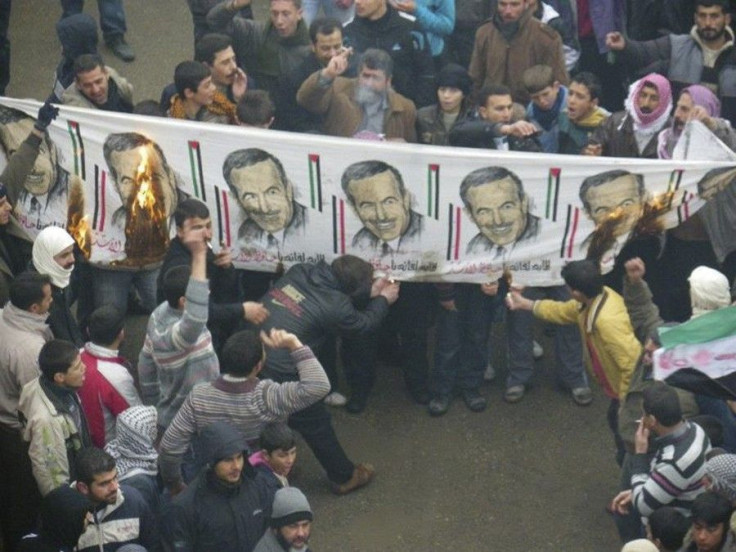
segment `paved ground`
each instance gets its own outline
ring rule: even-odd
[[[607,401],[597,390],[594,405],[584,409],[574,406],[568,395],[554,389],[549,353],[538,365],[537,385],[524,401],[514,407],[501,402],[502,385],[497,382],[483,390],[490,397],[490,407],[484,414],[470,414],[458,400],[445,417],[433,420],[404,396],[397,368],[382,367],[375,396],[363,416],[351,416],[340,410],[335,411],[335,426],[348,452],[355,460],[373,462],[379,472],[373,485],[353,495],[337,498],[330,494],[318,466],[305,446],[299,449],[299,474],[295,484],[306,491],[317,514],[313,540],[314,550],[364,552],[475,551],[538,552],[613,552],[620,549],[612,522],[603,508],[616,489],[617,473],[613,459],[613,446],[605,421]],[[184,0],[127,0],[129,39],[139,57],[129,65],[108,56],[109,62],[136,85],[136,100],[158,97],[162,87],[172,80],[174,65],[192,55],[191,19]],[[48,94],[60,50],[53,27],[61,11],[55,0],[14,0],[11,24],[13,55],[9,96],[43,98]],[[126,349],[135,356],[145,324],[140,318],[131,318]],[[97,18],[96,2],[88,1],[87,10]],[[506,363],[500,352],[495,361],[501,370]],[[494,339],[502,350],[502,335]]]

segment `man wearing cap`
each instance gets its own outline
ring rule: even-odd
[[[285,487],[278,490],[275,494],[270,524],[271,528],[262,537],[253,552],[309,552],[308,542],[310,537],[313,514],[306,497],[300,490],[294,487]]]
[[[161,533],[164,550],[180,552],[252,552],[266,529],[271,510],[273,495],[265,481],[255,476],[255,472],[247,461],[248,449],[245,441],[236,428],[225,422],[216,422],[201,430],[198,451],[202,453],[207,464],[185,490],[174,498],[169,506],[163,511]]]

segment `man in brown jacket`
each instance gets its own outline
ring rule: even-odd
[[[302,85],[297,94],[297,102],[309,112],[326,116],[322,130],[326,135],[350,137],[360,133],[370,133],[384,137],[389,140],[402,140],[408,142],[416,142],[416,132],[415,128],[416,110],[412,101],[397,93],[391,87],[393,63],[387,52],[376,49],[366,50],[360,64],[357,78],[348,79],[340,76],[347,68],[351,49],[344,49],[341,53],[333,57],[325,68],[312,74]]]
[[[487,85],[502,84],[510,88],[515,102],[527,105],[530,99],[522,80],[522,75],[526,69],[538,64],[550,66],[553,70],[555,80],[567,86],[569,80],[565,65],[561,39],[554,30],[534,18],[529,6],[530,0],[498,0],[496,11],[491,19],[480,27],[476,33],[474,47],[469,68],[469,73],[474,83],[474,89],[476,93]]]

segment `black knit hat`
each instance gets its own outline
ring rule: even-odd
[[[444,87],[450,87],[460,89],[466,97],[469,95],[472,87],[472,81],[467,71],[460,65],[451,63],[443,67],[440,71],[437,77],[437,88]]]
[[[313,515],[310,506],[305,495],[298,489],[294,487],[285,487],[276,491],[274,498],[271,518],[270,523],[272,528],[280,528],[301,521],[307,520],[312,521]]]

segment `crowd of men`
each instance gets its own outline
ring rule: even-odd
[[[54,103],[109,111],[363,139],[559,154],[671,159],[688,122],[696,121],[731,149],[736,148],[736,52],[728,1],[494,0],[269,0],[268,20],[254,20],[249,0],[187,0],[194,21],[195,55],[177,65],[159,100],[135,101],[133,85],[98,55],[96,23],[73,1],[63,1],[64,14],[56,29],[64,51],[52,92],[34,121],[1,110],[0,140],[9,160],[0,182],[0,481],[3,550],[307,551],[313,514],[306,497],[289,483],[298,432],[324,469],[334,494],[345,495],[370,483],[376,470],[370,464],[353,462],[335,434],[327,407],[341,407],[356,415],[367,409],[380,356],[400,365],[409,397],[433,416],[445,415],[457,395],[472,413],[487,409],[480,385],[496,376],[489,355],[489,330],[495,320],[507,326],[508,370],[502,398],[516,404],[529,392],[535,357],[545,354],[532,338],[535,317],[547,323],[554,337],[558,381],[581,408],[593,401],[586,368],[610,400],[607,418],[621,471],[621,490],[609,505],[626,550],[719,552],[736,549],[736,530],[729,524],[736,504],[736,425],[732,402],[680,389],[652,380],[652,352],[660,345],[659,327],[729,307],[736,268],[729,230],[698,214],[660,240],[636,233],[636,219],[618,226],[621,244],[613,269],[604,276],[596,260],[571,261],[562,271],[565,286],[510,289],[505,279],[481,284],[398,283],[374,275],[370,263],[348,254],[327,262],[297,264],[283,274],[262,276],[234,269],[230,251],[213,252],[210,212],[204,203],[181,195],[161,149],[139,133],[112,135],[103,151],[124,206],[130,196],[131,149],[149,147],[172,186],[164,201],[177,233],[157,261],[128,272],[85,263],[73,237],[64,229],[44,223],[36,195],[54,201],[53,188],[76,178],[57,166],[46,130],[59,112]],[[302,229],[305,215],[278,160],[253,147],[231,153],[222,174],[248,215],[238,234],[238,245],[268,247]],[[379,160],[351,164],[342,177],[342,189],[364,225],[352,243],[362,249],[399,249],[415,238],[422,224],[398,171]],[[540,231],[519,177],[501,166],[472,171],[461,183],[460,196],[479,231],[468,248],[495,258]],[[644,202],[642,178],[622,169],[587,177],[579,193],[587,213],[598,225],[615,209]],[[114,55],[131,62],[121,0],[99,0],[103,36]],[[126,314],[133,305],[151,315],[135,368],[119,354]],[[27,201],[42,231],[32,240],[16,219],[12,207]],[[714,190],[698,190],[703,197],[731,191],[729,178],[714,179]],[[437,339],[430,363],[427,332],[435,325]],[[338,348],[346,383],[339,386],[336,359]],[[123,207],[112,223],[125,225]]]

